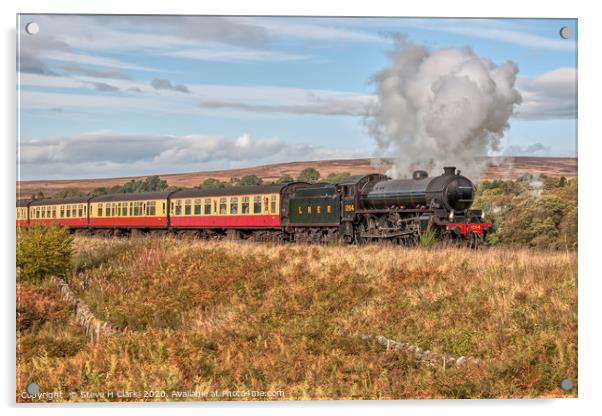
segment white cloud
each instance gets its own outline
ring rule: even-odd
[[[525,156],[527,155],[532,156],[536,156],[549,155],[551,150],[550,146],[543,145],[542,143],[536,143],[529,145],[515,145],[509,146],[504,149],[504,154],[514,156]]]
[[[520,30],[521,26],[504,21],[500,21],[495,19],[409,19],[403,21],[403,25],[434,31],[456,34],[493,40],[525,47],[534,48],[540,48],[552,50],[564,50],[566,51],[575,50],[576,46],[576,42],[572,39],[567,40],[560,38],[558,32],[550,33],[549,37]]]
[[[534,77],[519,77],[517,83],[519,89],[523,98],[523,102],[518,108],[516,116],[518,118],[531,120],[546,119],[572,119],[577,117],[577,70],[574,68],[560,68]]]
[[[358,157],[366,154],[358,151],[327,148],[306,144],[291,144],[277,137],[253,139],[249,134],[243,134],[236,138],[211,135],[196,134],[181,136],[164,135],[124,134],[105,130],[40,141],[23,141],[20,145],[20,167],[21,179],[120,176],[223,169],[289,161]]]
[[[288,18],[267,18],[263,19],[249,18],[245,18],[247,22],[253,20],[266,29],[270,33],[277,36],[319,40],[359,42],[376,43],[390,43],[389,39],[377,34],[362,30],[350,29],[345,27],[345,19],[318,19],[320,18],[308,19],[302,23],[296,18]]]
[[[163,53],[167,56],[205,61],[231,62],[240,61],[293,61],[306,59],[309,57],[304,55],[262,50],[238,49],[200,49],[179,50]]]
[[[301,102],[294,104],[283,104],[273,103],[269,104],[261,103],[250,103],[237,101],[217,100],[213,101],[209,100],[201,101],[198,107],[206,109],[228,109],[248,112],[265,113],[285,113],[299,115],[332,115],[355,116],[364,116],[368,114],[372,106],[375,102],[375,98],[370,96],[358,96],[328,95],[318,96],[309,92],[307,98]]]
[[[203,110],[228,111],[269,114],[283,113],[300,115],[305,114],[362,116],[369,112],[376,100],[375,96],[342,91],[259,85],[250,86],[230,85],[191,84],[186,86],[190,94],[168,89],[156,90],[147,83],[121,79],[111,79],[110,85],[120,89],[122,96],[113,98],[63,92],[43,92],[21,91],[21,105],[23,109],[34,107],[54,107],[60,102],[63,107],[104,109],[115,108],[125,111],[147,110],[156,113],[194,113]],[[577,116],[576,90],[577,72],[576,68],[560,68],[537,76],[518,76],[517,87],[523,99],[516,112],[515,118],[536,120],[545,119],[571,119]],[[29,73],[20,75],[20,85],[71,89],[82,88],[94,89],[98,79],[91,77],[63,77]],[[170,105],[165,105],[167,99]]]
[[[71,62],[81,64],[87,64],[112,68],[136,70],[149,71],[158,71],[157,69],[145,66],[128,63],[121,60],[98,56],[93,56],[85,54],[50,50],[50,51],[40,53],[42,57],[48,60],[54,61]]]

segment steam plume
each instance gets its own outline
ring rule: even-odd
[[[510,61],[498,66],[488,59],[478,56],[468,47],[430,50],[423,46],[413,43],[398,35],[391,53],[389,66],[374,75],[371,80],[375,84],[378,101],[367,120],[368,129],[381,151],[386,154],[394,153],[394,164],[387,174],[395,178],[409,175],[412,170],[420,168],[429,170],[437,175],[445,165],[455,165],[468,175],[477,179],[485,165],[484,157],[491,151],[497,151],[505,130],[509,127],[508,121],[516,106],[521,102],[520,92],[514,88],[518,68],[516,64]]]

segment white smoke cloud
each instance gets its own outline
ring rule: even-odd
[[[505,130],[509,127],[508,121],[517,105],[521,102],[521,95],[515,87],[518,66],[510,61],[498,66],[488,59],[476,55],[469,47],[430,50],[423,46],[411,42],[397,35],[388,67],[374,75],[372,80],[376,87],[377,102],[367,121],[368,129],[382,153],[394,155],[394,165],[388,173],[392,177],[402,177],[419,168],[428,170],[433,174],[438,174],[445,165],[455,165],[468,175],[477,179],[484,167],[484,157],[490,151],[497,151]]]

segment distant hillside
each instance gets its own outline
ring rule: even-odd
[[[332,173],[340,173],[347,172],[353,175],[369,172],[379,172],[383,173],[390,167],[390,161],[382,161],[379,165],[376,159],[367,159],[309,161],[284,163],[245,168],[225,170],[169,174],[158,174],[172,186],[183,187],[194,187],[210,177],[227,181],[234,177],[241,177],[247,175],[256,175],[268,183],[276,180],[285,173],[296,178],[303,169],[310,167],[317,169],[323,178]],[[577,158],[526,157],[509,157],[499,162],[492,158],[482,179],[506,178],[513,179],[526,173],[537,174],[543,174],[557,177],[564,176],[568,178],[577,176]],[[42,191],[47,197],[67,188],[77,188],[81,191],[87,192],[99,187],[110,187],[116,185],[121,185],[133,179],[141,179],[145,176],[94,179],[44,180],[25,181],[17,182],[17,191],[23,198]]]

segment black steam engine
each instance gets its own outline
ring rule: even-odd
[[[288,225],[287,230],[294,235],[293,239],[300,241],[317,241],[334,238],[342,239],[348,242],[366,243],[376,241],[387,241],[409,245],[416,244],[424,233],[428,232],[435,238],[466,241],[475,243],[484,237],[489,230],[489,224],[485,223],[481,210],[470,210],[474,196],[474,184],[453,167],[445,167],[442,176],[429,177],[426,171],[415,171],[411,179],[393,179],[381,174],[358,175],[349,177],[337,185],[299,185],[288,198],[291,208],[283,223]],[[340,205],[340,214],[327,219],[327,214],[312,216],[311,221],[306,214],[308,206],[316,205],[337,198],[336,205]]]

